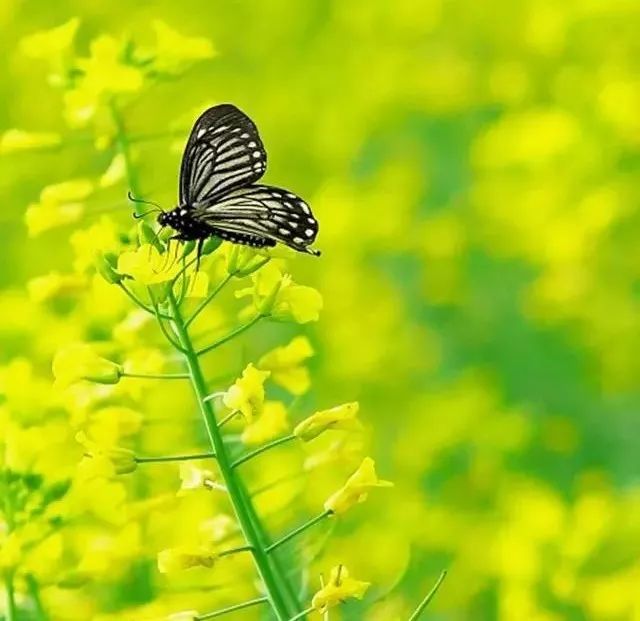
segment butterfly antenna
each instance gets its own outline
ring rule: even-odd
[[[130,190],[127,194],[128,199],[132,202],[141,204],[152,205],[154,208],[144,213],[140,214],[137,213],[133,215],[135,219],[139,219],[144,217],[149,214],[159,211],[159,212],[164,213],[164,211],[160,205],[152,201],[134,197]]]

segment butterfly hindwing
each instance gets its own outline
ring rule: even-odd
[[[242,111],[230,104],[222,104],[208,109],[197,120],[191,133],[183,156],[180,174],[180,201],[182,205],[192,206],[197,203],[213,201],[237,189],[254,183],[262,176],[266,168],[266,152],[254,123]]]
[[[225,234],[220,236],[245,244],[244,236],[249,236],[252,242],[268,241],[264,245],[272,245],[269,241],[283,243],[299,251],[315,253],[307,247],[315,240],[318,230],[318,224],[309,207],[303,200],[291,192],[277,187],[256,184],[231,191],[216,201],[199,204],[194,207],[193,218]]]

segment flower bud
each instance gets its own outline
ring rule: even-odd
[[[117,284],[121,282],[124,277],[116,271],[117,263],[117,256],[113,253],[104,253],[96,257],[95,266],[98,272],[106,281],[112,284]]]
[[[101,384],[117,384],[124,373],[122,367],[116,363],[101,357],[87,344],[80,343],[67,346],[56,353],[52,365],[53,374],[58,384],[68,385],[81,380],[86,380]]]
[[[359,402],[352,402],[337,406],[331,409],[319,411],[300,422],[294,429],[293,433],[302,440],[306,442],[310,441],[329,429],[342,430],[356,430],[361,428],[360,424],[356,417],[359,409]]]
[[[182,546],[180,547],[165,549],[159,552],[157,558],[157,565],[160,573],[174,573],[195,567],[201,567],[212,568],[217,558],[217,554],[211,550],[204,547],[190,546]]]

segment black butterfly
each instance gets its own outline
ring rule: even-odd
[[[315,240],[318,230],[318,223],[306,202],[286,189],[256,183],[265,172],[267,155],[255,125],[246,115],[233,105],[223,104],[208,109],[197,120],[190,135],[182,160],[180,175],[179,206],[158,216],[160,226],[170,226],[178,233],[174,238],[183,241],[198,240],[198,258],[205,239],[214,235],[231,242],[257,247],[275,246],[277,241],[301,252],[305,252],[318,256],[320,252],[309,247]]]

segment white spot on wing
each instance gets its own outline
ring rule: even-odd
[[[285,228],[279,228],[279,233],[283,235],[289,236],[291,233],[292,232]]]
[[[314,231],[311,229],[306,229],[305,231],[305,235],[309,237],[311,237],[313,235]]]

